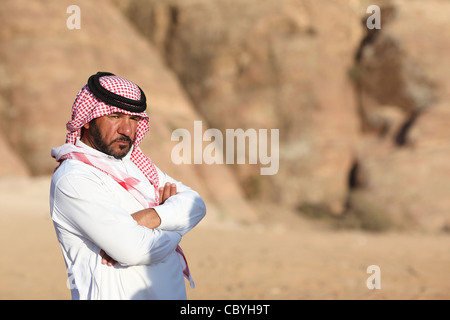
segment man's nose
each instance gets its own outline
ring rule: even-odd
[[[120,124],[118,128],[118,133],[125,135],[129,137],[131,136],[133,130],[131,120],[127,118],[122,118]]]

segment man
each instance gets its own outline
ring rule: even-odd
[[[183,275],[193,284],[184,254],[178,245],[183,235],[196,226],[206,213],[204,202],[195,191],[166,175],[145,156],[139,146],[149,128],[145,94],[136,84],[110,73],[100,72],[89,78],[88,84],[80,90],[73,105],[72,120],[67,123],[68,132],[65,145],[52,149],[52,156],[60,163],[52,177],[50,195],[50,209],[57,236],[61,246],[69,277],[72,299],[186,299],[186,290]]]

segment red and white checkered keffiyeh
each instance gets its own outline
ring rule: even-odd
[[[131,156],[131,160],[143,173],[149,180],[155,188],[155,193],[156,201],[158,202],[159,194],[158,189],[159,185],[159,181],[156,169],[153,163],[141,150],[139,146],[149,129],[149,118],[145,111],[140,113],[135,113],[128,111],[106,104],[92,93],[86,84],[77,95],[72,108],[72,120],[67,123],[66,127],[69,132],[66,137],[66,143],[75,144],[76,138],[80,136],[82,127],[93,119],[114,113],[119,112],[130,115],[136,115],[140,116],[135,139],[133,143],[133,150]],[[140,100],[140,91],[138,86],[130,81],[117,76],[105,76],[100,78],[100,83],[103,87],[112,92],[130,99],[136,100]]]
[[[74,102],[72,110],[72,119],[65,125],[69,132],[66,136],[66,144],[62,146],[52,149],[51,155],[59,162],[69,159],[75,159],[93,166],[107,174],[133,195],[145,208],[153,207],[159,204],[159,180],[155,165],[141,150],[139,146],[149,129],[149,116],[144,112],[136,113],[121,109],[107,104],[95,96],[86,84],[79,92]],[[76,139],[81,136],[81,128],[92,120],[96,118],[108,115],[116,112],[132,115],[136,115],[140,117],[138,124],[130,160],[139,168],[154,187],[155,193],[155,203],[149,201],[148,195],[146,197],[145,191],[139,188],[140,184],[138,180],[125,174],[113,168],[103,161],[75,146]],[[140,100],[140,90],[138,86],[130,81],[114,75],[112,76],[104,76],[99,79],[101,85],[109,91],[121,96],[135,100]],[[191,287],[195,287],[187,264],[186,259],[179,245],[176,250],[179,256],[183,271],[184,276],[189,280]]]

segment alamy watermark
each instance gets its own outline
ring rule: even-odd
[[[377,265],[371,265],[369,266],[368,266],[366,271],[369,275],[370,272],[371,274],[367,279],[366,284],[367,288],[371,290],[376,289],[381,289],[381,271],[379,266]]]
[[[81,29],[81,10],[79,6],[75,5],[71,5],[67,7],[66,12],[68,14],[72,14],[67,18],[66,22],[66,25],[69,30],[77,29]]]
[[[81,29],[81,10],[79,6],[75,5],[71,5],[66,8],[66,13],[71,15],[67,18],[66,23],[67,28],[71,30],[76,29]],[[366,25],[368,29],[381,29],[381,8],[377,5],[370,5],[365,12],[368,14],[373,14],[366,20]]]
[[[366,21],[366,25],[368,29],[381,29],[381,10],[379,6],[375,5],[371,5],[367,8],[366,13],[368,14],[372,13],[372,15],[368,17]]]
[[[194,121],[193,138],[189,130],[180,128],[173,131],[171,137],[171,141],[180,141],[173,148],[171,154],[171,159],[174,164],[235,164],[245,164],[248,157],[248,164],[258,164],[258,160],[261,165],[260,172],[261,175],[273,175],[277,173],[279,169],[279,129],[270,129],[270,144],[269,141],[268,129],[248,129],[244,131],[243,129],[225,129],[225,136],[219,129],[209,128],[203,132],[203,128],[202,121]],[[203,147],[203,142],[208,142],[207,146]]]
[[[66,8],[66,13],[71,15],[66,19],[66,25],[69,30],[81,29],[81,10],[79,6],[75,5],[71,5]],[[366,13],[372,15],[366,20],[366,25],[368,29],[381,29],[381,8],[377,5],[371,5],[367,8]]]

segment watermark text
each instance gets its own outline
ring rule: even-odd
[[[367,8],[366,13],[369,14],[373,13],[366,21],[366,25],[368,29],[381,29],[381,10],[379,6],[375,5],[371,5]]]
[[[248,129],[244,131],[243,129],[226,129],[224,138],[222,131],[214,128],[209,128],[203,132],[202,121],[194,121],[193,138],[189,130],[180,128],[173,131],[171,137],[171,141],[180,141],[173,148],[171,154],[171,159],[174,164],[203,164],[246,164],[248,159],[248,164],[261,164],[260,175],[273,175],[277,173],[279,169],[279,129],[270,129],[270,142],[269,144],[268,129]],[[208,142],[207,146],[203,147],[203,142]]]
[[[66,12],[68,14],[72,14],[67,18],[66,22],[66,25],[69,30],[80,29],[81,29],[81,10],[79,6],[75,5],[70,5],[69,7],[68,5]]]
[[[367,274],[372,273],[368,278],[366,282],[366,284],[367,288],[371,290],[376,289],[381,289],[381,271],[379,266],[377,265],[370,265],[369,267],[368,265],[366,272],[369,273]]]

